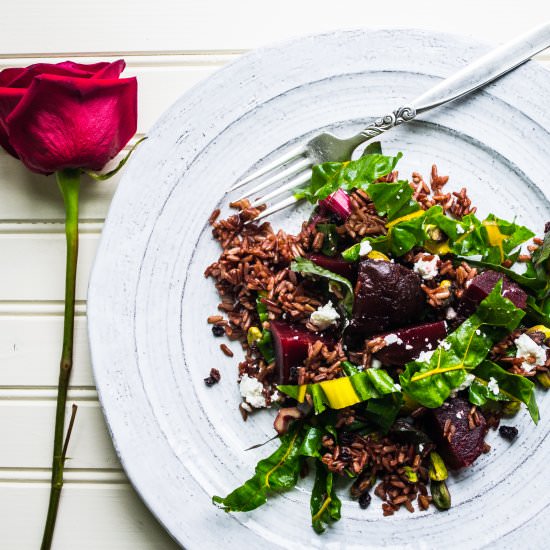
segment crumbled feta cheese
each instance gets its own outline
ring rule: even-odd
[[[461,225],[457,224],[456,229],[457,234],[463,234],[465,231],[463,227]]]
[[[475,378],[475,375],[471,374],[466,374],[466,376],[464,380],[458,387],[451,391],[450,396],[451,397],[456,397],[457,393],[466,389],[471,385]]]
[[[530,372],[538,365],[544,365],[547,355],[546,348],[536,343],[526,334],[521,334],[514,342],[517,347],[516,357],[524,359],[524,360],[521,366],[525,371]],[[529,358],[533,362],[528,361]]]
[[[330,326],[335,324],[340,317],[339,313],[336,310],[330,302],[329,302],[323,306],[320,306],[316,311],[311,314],[310,318],[310,322],[314,325],[320,330],[324,330]]]
[[[405,347],[406,350],[409,350],[413,349],[413,346],[409,344],[406,344]]]
[[[499,394],[499,386],[497,381],[494,377],[490,377],[488,384],[488,388],[495,396]]]
[[[254,408],[259,408],[266,407],[266,400],[263,394],[263,384],[256,379],[245,374],[241,379],[240,384],[240,391],[241,395],[245,401],[247,403]]]
[[[401,346],[403,343],[402,339],[397,336],[396,334],[392,333],[390,334],[389,334],[384,337],[384,341],[387,346],[396,343]]]
[[[416,360],[422,362],[429,362],[435,350],[431,350],[433,351],[422,351]]]
[[[451,347],[451,346],[450,342],[446,341],[447,340],[442,340],[440,343],[440,347],[445,350],[449,350]]]
[[[372,247],[369,241],[365,240],[360,243],[359,252],[359,256],[362,257],[366,256],[372,251]]]
[[[438,263],[440,259],[438,255],[434,255],[432,259],[426,261],[421,258],[415,263],[413,267],[413,271],[421,276],[425,280],[432,280],[437,276],[438,272]]]
[[[457,314],[453,307],[448,307],[445,314],[445,318],[448,320],[452,320],[456,318]]]
[[[461,385],[457,388],[456,387],[457,391],[461,391],[466,389],[471,386],[472,383],[475,379],[475,375],[471,374],[466,374],[466,376],[464,380]]]
[[[418,446],[419,453],[422,453],[425,447],[425,444],[423,443],[419,443]]]
[[[372,358],[371,363],[371,368],[376,369],[378,369],[382,367],[382,365],[381,361],[375,358]]]
[[[400,385],[401,384],[395,383],[394,385],[394,389],[397,391],[401,391],[402,389]]]
[[[462,419],[464,415],[464,411],[460,410],[462,411],[458,411],[455,416],[456,416],[457,419]]]
[[[475,334],[479,336],[480,334],[481,336],[481,330],[479,329],[478,328],[475,332]]]

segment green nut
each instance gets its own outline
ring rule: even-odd
[[[436,451],[432,451],[429,456],[429,475],[430,479],[437,482],[446,480],[448,476],[448,472],[443,460],[440,455]]]
[[[435,505],[437,509],[442,511],[447,510],[451,507],[451,497],[447,487],[445,481],[438,481],[432,480],[430,487],[433,504]]]
[[[504,402],[502,406],[502,413],[506,416],[515,416],[519,411],[521,407],[521,403],[518,401],[510,401],[508,402]]]
[[[249,345],[251,345],[255,342],[256,342],[262,338],[262,333],[260,329],[256,327],[253,326],[248,329],[247,336],[247,341]]]
[[[550,388],[550,373],[546,372],[541,372],[536,375],[537,381],[546,389]]]
[[[414,483],[418,482],[418,476],[416,472],[410,467],[408,466],[404,466],[404,472],[409,482]]]

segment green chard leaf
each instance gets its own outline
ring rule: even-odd
[[[341,518],[341,502],[334,490],[333,483],[333,476],[332,472],[328,472],[323,464],[319,460],[316,463],[316,476],[311,496],[310,505],[312,520],[312,526],[316,533],[320,534],[324,532],[327,526]]]
[[[258,462],[254,476],[224,498],[217,496],[212,497],[213,503],[217,504],[227,512],[248,511],[255,509],[266,503],[268,495],[273,492],[278,492],[290,489],[296,485],[303,457],[300,453],[304,440],[304,433],[300,425],[287,434],[280,437],[280,447],[270,456]]]
[[[314,204],[325,198],[340,188],[349,191],[358,188],[365,190],[369,184],[393,171],[402,154],[398,153],[395,157],[387,156],[377,153],[367,154],[356,160],[345,162],[329,162],[313,166],[311,181],[307,185],[295,190],[294,196],[299,199],[305,199]]]
[[[519,401],[525,404],[534,422],[538,423],[540,417],[535,397],[535,384],[525,377],[519,375],[511,374],[498,365],[488,360],[485,360],[473,370],[472,374],[476,377],[469,389],[469,398],[472,403],[480,406],[485,404],[488,400],[497,401]]]
[[[365,190],[372,200],[379,215],[386,215],[389,221],[399,218],[417,211],[421,208],[419,203],[412,199],[413,194],[413,190],[407,181],[401,181],[394,183],[372,183]]]
[[[499,341],[507,333],[515,330],[525,313],[502,295],[502,279],[481,303],[475,313],[465,321],[439,345],[428,361],[417,360],[407,364],[405,372],[399,377],[403,391],[424,406],[432,408],[438,407],[445,401],[452,391],[457,388],[465,381],[467,374],[482,362],[493,345]]]
[[[292,262],[290,267],[292,271],[298,272],[304,275],[312,275],[321,277],[327,279],[332,282],[343,286],[344,294],[343,305],[347,313],[351,315],[353,307],[354,294],[352,285],[350,281],[342,276],[332,272],[317,265],[305,258],[297,257]]]
[[[401,408],[403,403],[403,394],[399,391],[395,391],[395,392],[379,398],[369,400],[366,404],[366,408],[364,410],[368,419],[372,422],[379,426],[383,433],[387,433],[394,423]]]
[[[536,324],[541,324],[546,326],[550,328],[550,299],[547,298],[538,302],[531,296],[527,296],[527,300],[526,313],[528,318]]]
[[[387,204],[382,200],[374,201],[378,214],[387,214],[390,220],[387,224],[388,231],[386,235],[365,238],[375,250],[398,257],[417,246],[436,247],[442,243],[446,245],[440,253],[450,252],[460,256],[481,256],[481,263],[491,266],[495,265],[499,266],[504,259],[516,260],[518,254],[513,254],[514,249],[534,235],[525,227],[497,218],[492,214],[482,221],[473,214],[466,215],[459,221],[446,215],[441,206],[436,205],[425,211],[420,210],[418,204],[411,200],[418,207],[408,206],[406,201],[402,199],[404,207],[395,212],[390,210],[392,190],[387,186],[395,186],[399,184],[387,184],[381,183],[370,186],[368,192],[376,193],[383,198],[387,198]],[[356,244],[344,251],[342,255],[347,261],[358,261],[360,244]],[[437,227],[447,239],[441,242],[431,242],[430,234]],[[432,252],[439,252],[436,248]],[[536,284],[541,285],[540,280]]]
[[[344,389],[346,397],[352,397],[355,402],[351,404],[369,401],[375,402],[372,406],[376,408],[376,402],[391,394],[400,394],[400,388],[393,381],[389,374],[384,369],[368,369],[364,371],[360,371],[354,366],[350,363],[344,366],[344,371],[351,374],[347,377],[351,386]],[[324,389],[333,381],[326,381],[307,385],[306,393],[312,397],[313,405],[316,414],[320,414],[328,408],[342,408],[332,403],[330,397],[331,393]],[[293,385],[280,385],[276,388],[281,392],[295,399],[299,396],[301,386]],[[385,401],[379,406],[388,408],[390,404]],[[393,407],[390,415],[393,415]]]
[[[336,231],[336,224],[318,223],[316,226],[317,231],[318,231],[324,235],[323,245],[321,249],[321,253],[327,256],[334,256],[337,254],[338,250],[339,235]]]
[[[544,236],[543,245],[533,252],[532,257],[533,262],[535,266],[542,266],[547,263],[550,258],[550,231],[546,231]]]

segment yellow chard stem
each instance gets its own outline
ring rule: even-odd
[[[66,216],[65,226],[67,250],[66,255],[66,273],[65,296],[64,327],[63,342],[60,365],[55,424],[51,482],[48,512],[41,546],[41,550],[49,550],[51,547],[63,482],[63,474],[66,448],[68,443],[68,436],[64,445],[65,412],[70,375],[72,369],[73,353],[74,319],[76,275],[78,251],[78,214],[80,181],[81,169],[66,169],[56,173],[57,182],[64,200]],[[77,410],[73,408],[73,415]]]

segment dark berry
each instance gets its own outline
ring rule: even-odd
[[[212,332],[215,337],[220,337],[224,335],[225,334],[225,330],[224,326],[220,325],[213,325],[212,328]]]
[[[364,491],[360,496],[358,500],[359,504],[359,506],[363,509],[365,509],[370,505],[371,501],[371,496],[369,492],[370,491]]]
[[[350,451],[348,447],[342,447],[340,452],[339,459],[345,461],[350,461],[352,457]]]
[[[512,441],[517,437],[518,433],[518,429],[516,427],[508,426],[500,426],[499,431],[499,435],[505,439],[509,441]]]
[[[208,377],[204,379],[205,384],[210,387],[217,383],[218,383],[221,378],[221,374],[220,373],[217,369],[213,368],[212,367],[209,377]]]

